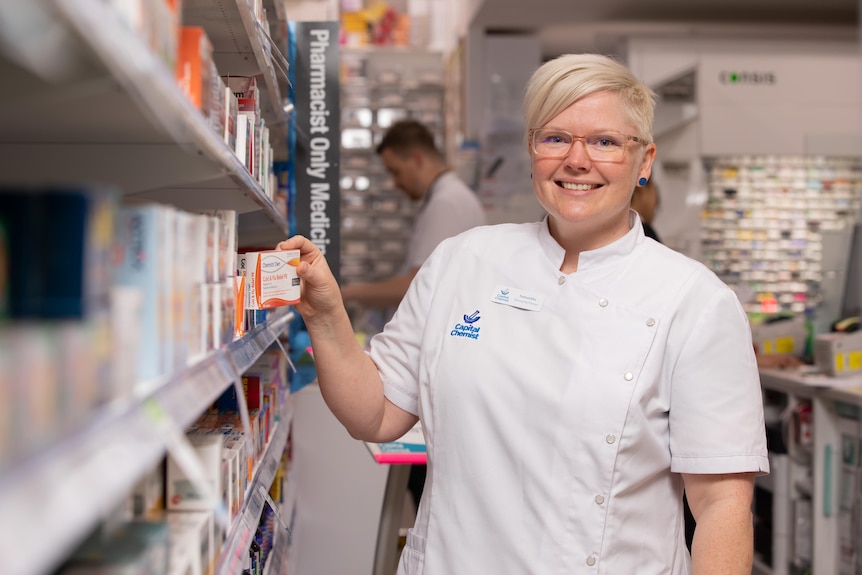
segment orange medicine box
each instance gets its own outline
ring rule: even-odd
[[[300,280],[296,273],[296,266],[299,261],[300,254],[299,250],[252,252],[246,254],[246,289],[251,290],[251,297],[247,298],[247,308],[256,310],[273,308],[298,303],[300,299]]]
[[[181,29],[178,55],[176,69],[176,78],[181,88],[193,104],[207,117],[211,108],[210,97],[211,90],[212,58],[213,47],[203,27],[194,26],[183,26]]]

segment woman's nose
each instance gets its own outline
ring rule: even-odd
[[[582,139],[576,139],[573,143],[568,155],[566,157],[566,164],[576,169],[581,169],[588,170],[591,165],[591,161],[585,143]]]

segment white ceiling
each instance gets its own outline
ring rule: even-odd
[[[484,0],[473,19],[473,25],[491,31],[538,33],[545,58],[567,52],[594,51],[619,54],[627,36],[710,36],[783,39],[855,40],[859,32],[859,0]]]

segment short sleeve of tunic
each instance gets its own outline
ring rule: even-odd
[[[381,333],[374,336],[371,341],[369,354],[377,366],[384,385],[385,396],[393,403],[406,411],[418,415],[419,383],[419,368],[421,345],[424,329],[431,306],[439,268],[443,264],[452,239],[443,241],[432,253],[419,270],[392,318]]]
[[[769,469],[766,446],[760,381],[755,359],[748,320],[734,293],[723,285],[717,289],[710,289],[700,301],[702,307],[694,312],[698,317],[692,330],[687,334],[676,363],[673,367],[669,422],[671,457],[671,471],[680,473],[707,474],[746,472],[767,473]]]

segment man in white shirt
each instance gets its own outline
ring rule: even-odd
[[[366,306],[386,308],[397,306],[405,294],[410,283],[425,260],[442,240],[485,223],[484,211],[475,193],[448,168],[442,155],[435,145],[434,137],[427,127],[414,120],[405,120],[394,123],[387,132],[376,150],[387,170],[393,178],[396,187],[412,200],[423,202],[413,226],[404,263],[399,274],[381,281],[346,285],[341,289],[344,302],[353,302]]]

